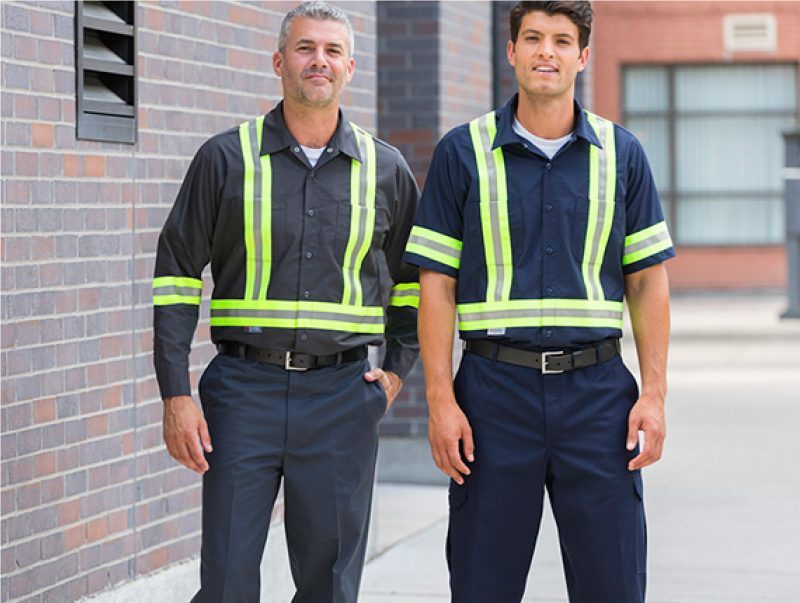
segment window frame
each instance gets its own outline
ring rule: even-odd
[[[138,47],[137,5],[135,1],[116,2],[127,14],[123,17],[109,6],[110,2],[100,2],[118,15],[125,23],[108,20],[85,14],[84,9],[84,0],[75,0],[75,65],[76,87],[76,139],[136,145],[138,133],[138,71],[137,67]],[[101,37],[124,45],[129,44],[130,57],[119,62],[87,57],[85,53],[85,36],[87,30],[97,33]],[[87,72],[96,74],[101,78],[111,78],[127,92],[124,104],[85,98]]]
[[[709,115],[709,111],[678,111],[676,107],[676,73],[679,69],[697,67],[740,67],[781,66],[794,68],[796,74],[795,81],[795,117],[800,123],[800,63],[784,60],[773,61],[743,61],[732,63],[719,62],[677,63],[628,62],[621,64],[619,83],[620,113],[622,126],[627,127],[631,118],[656,118],[665,119],[667,123],[668,167],[667,190],[657,190],[660,197],[668,202],[668,211],[665,216],[668,222],[673,240],[677,245],[683,245],[677,219],[678,206],[681,202],[681,197],[697,197],[703,195],[689,191],[679,194],[677,179],[677,123],[679,118]],[[665,111],[631,111],[627,109],[625,93],[626,80],[629,69],[637,68],[661,69],[665,71],[667,86],[667,105]],[[712,242],[691,242],[684,245],[691,247],[773,247],[784,242],[747,242],[731,241],[726,243]],[[789,112],[781,110],[722,110],[714,113],[715,116],[787,116]],[[726,195],[731,197],[757,195],[768,197],[776,193],[772,190],[749,190],[745,192],[720,190],[707,195],[712,196]]]

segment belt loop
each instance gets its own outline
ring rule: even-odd
[[[243,360],[246,359],[247,355],[247,346],[244,344],[238,344],[238,354],[239,358]]]
[[[492,356],[492,360],[495,365],[498,361],[498,357],[500,349],[500,345],[495,343],[493,346]]]

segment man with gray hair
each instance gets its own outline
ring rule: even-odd
[[[353,28],[343,11],[319,1],[294,7],[283,20],[272,67],[282,82],[283,99],[271,112],[211,138],[197,152],[159,239],[154,282],[154,361],[164,405],[164,439],[172,457],[203,476],[203,524],[200,589],[192,603],[256,603],[260,594],[260,564],[275,499],[281,482],[284,489],[286,535],[296,592],[293,603],[355,603],[365,554],[378,436],[377,423],[399,391],[418,354],[416,317],[419,295],[417,270],[401,261],[419,196],[414,178],[399,152],[342,117],[340,95],[354,74]],[[198,383],[202,413],[191,397],[188,359],[202,292],[202,271],[209,262],[214,283],[210,312],[211,336],[219,351]],[[387,344],[382,368],[369,367],[367,345]]]

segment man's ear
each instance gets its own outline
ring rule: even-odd
[[[507,61],[512,67],[515,66],[515,45],[513,41],[509,40],[506,47]]]
[[[282,77],[282,65],[283,57],[281,51],[275,51],[272,56],[272,61],[273,69],[275,73],[278,77]]]

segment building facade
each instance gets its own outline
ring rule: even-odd
[[[1,2],[2,108],[2,364],[0,504],[2,537],[0,596],[8,602],[72,601],[177,566],[199,553],[200,479],[168,458],[161,439],[161,405],[152,369],[151,282],[156,239],[194,152],[207,137],[270,109],[281,93],[270,64],[282,15],[296,2],[167,1],[123,3],[52,1]],[[800,2],[596,2],[590,68],[579,79],[579,97],[585,106],[632,129],[647,149],[679,251],[668,267],[674,288],[779,288],[787,282],[781,198],[782,131],[798,124]],[[357,72],[344,100],[348,117],[402,149],[421,185],[435,144],[446,130],[506,101],[515,84],[505,58],[509,1],[339,2],[355,25]],[[412,438],[424,448],[427,425],[422,374],[417,368],[381,427],[384,435]],[[192,357],[193,383],[214,351],[208,340],[208,310],[204,302]],[[98,141],[102,136],[121,139],[133,132],[133,143]]]

